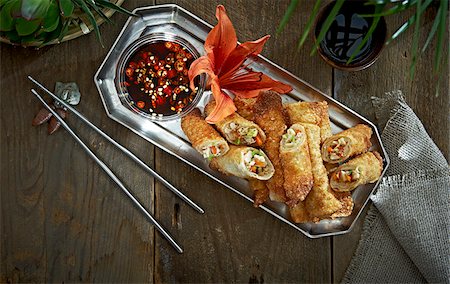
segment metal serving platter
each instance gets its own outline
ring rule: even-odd
[[[180,159],[249,201],[253,203],[251,191],[246,180],[234,177],[225,176],[209,168],[208,164],[196,150],[192,148],[180,126],[180,119],[164,122],[155,121],[135,113],[121,103],[115,82],[116,70],[120,56],[129,45],[138,38],[151,33],[166,32],[182,37],[202,53],[205,39],[212,26],[188,11],[173,4],[138,8],[132,11],[140,17],[130,17],[121,32],[96,74],[94,79],[109,117],[127,127],[153,144]],[[389,160],[376,127],[369,121],[347,107],[316,89],[287,71],[262,56],[258,56],[249,65],[253,70],[263,72],[274,79],[291,85],[294,89],[290,94],[282,96],[284,102],[305,101],[328,101],[333,134],[360,123],[369,125],[373,131],[371,150],[377,150],[384,159],[384,174],[389,164]],[[371,194],[378,185],[378,183],[361,186],[351,194],[354,200],[354,208],[351,216],[329,220],[323,220],[318,223],[297,224],[292,221],[286,206],[282,203],[270,201],[259,207],[265,211],[303,233],[310,238],[315,238],[343,234],[350,231],[367,203]],[[210,96],[206,91],[197,106],[201,109],[209,101]]]

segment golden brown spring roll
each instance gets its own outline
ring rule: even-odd
[[[268,180],[274,175],[274,168],[271,162],[267,156],[262,150],[251,147],[237,146],[230,146],[230,150],[222,156],[213,158],[210,163],[210,168],[217,170],[227,175],[230,175],[248,179],[252,178],[260,180]]]
[[[269,191],[264,181],[256,179],[249,179],[249,186],[251,190],[252,188],[254,195],[253,193],[254,204],[253,202],[254,207],[259,207],[259,205],[263,204],[268,199],[269,195]]]
[[[215,124],[217,130],[225,137],[227,141],[235,145],[260,146],[265,142],[266,136],[262,129],[255,123],[244,118],[237,113],[233,113]],[[216,104],[215,101],[210,101],[205,107],[205,115],[208,116],[214,109]]]
[[[333,191],[333,195],[338,199],[341,204],[342,207],[331,215],[331,219],[334,219],[340,217],[346,217],[351,215],[354,205],[354,203],[351,195],[350,192],[337,192]]]
[[[320,127],[321,144],[326,139],[332,135],[328,111],[328,105],[326,101],[322,102],[299,102],[287,104],[284,106],[289,118],[291,124],[300,123],[305,123],[314,124]]]
[[[339,201],[340,205],[340,209],[339,209],[328,216],[314,217],[313,219],[309,214],[305,205],[305,201],[297,203],[293,208],[289,208],[290,215],[292,219],[295,223],[317,222],[323,219],[329,219],[327,218],[333,219],[341,217],[346,217],[351,215],[354,205],[354,203],[351,194],[348,192],[340,192],[330,191],[333,196]]]
[[[246,119],[252,121],[254,121],[254,116],[253,107],[256,102],[257,98],[258,97],[250,98],[242,98],[238,96],[236,96],[233,101],[237,109],[237,113]]]
[[[225,154],[229,149],[228,143],[226,141],[214,128],[204,120],[199,109],[197,107],[181,119],[181,124],[182,129],[188,138],[194,148],[206,158],[211,159],[211,158],[220,156]]]
[[[355,156],[365,152],[371,147],[371,143],[370,139],[372,134],[372,129],[366,125],[360,124],[355,126],[332,136],[325,140],[322,146],[322,156],[323,160],[329,163],[340,163],[344,161],[353,156]]]
[[[290,215],[293,222],[298,223],[306,223],[312,221],[312,220],[307,211],[305,204],[305,202],[299,201],[294,207],[290,208],[289,209]]]
[[[282,165],[284,178],[284,187],[286,194],[287,204],[291,207],[299,202],[304,200],[312,188],[313,184],[313,177],[309,149],[304,126],[298,124],[293,124],[282,137],[280,145],[280,157]]]
[[[285,202],[286,200],[285,192],[283,186],[284,180],[282,167],[279,155],[279,151],[281,138],[287,127],[285,121],[281,99],[280,95],[278,93],[271,91],[264,91],[266,92],[261,92],[253,108],[256,123],[262,128],[266,135],[266,141],[262,147],[265,152],[273,163],[275,169],[275,173],[272,178],[268,180],[266,184],[270,192],[270,199],[276,201]]]
[[[305,206],[311,218],[316,222],[318,218],[322,218],[330,215],[338,210],[342,207],[341,203],[334,196],[330,187],[326,170],[324,166],[320,152],[320,129],[318,126],[311,124],[302,124],[305,128],[307,136],[310,153],[313,177],[314,179],[314,184],[312,189],[305,199]]]
[[[382,172],[383,166],[382,158],[378,152],[374,151],[375,152],[367,152],[350,160],[337,168],[331,176],[330,183],[333,190],[338,191],[349,191],[353,190],[358,186],[364,184],[376,182],[380,177]]]

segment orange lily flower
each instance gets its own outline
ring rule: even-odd
[[[260,72],[255,72],[242,65],[249,56],[256,56],[261,52],[265,43],[271,36],[267,35],[255,41],[238,44],[235,30],[229,18],[223,5],[218,5],[216,9],[216,16],[218,23],[210,32],[207,37],[204,46],[206,54],[193,62],[189,70],[190,87],[194,90],[194,78],[199,75],[205,73],[209,76],[207,85],[211,86],[212,93],[216,102],[216,106],[212,113],[205,120],[210,123],[216,123],[237,110],[233,101],[223,90],[227,90],[237,96],[247,98],[259,96],[260,91],[273,90],[279,93],[286,93],[292,90],[290,86],[274,80]]]

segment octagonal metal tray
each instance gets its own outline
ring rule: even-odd
[[[209,168],[207,163],[198,152],[192,148],[180,126],[180,120],[165,122],[155,122],[132,111],[121,103],[115,83],[116,69],[119,59],[125,48],[138,38],[151,33],[168,32],[184,38],[199,51],[204,52],[203,45],[207,35],[212,26],[188,11],[176,5],[161,5],[138,8],[132,11],[140,17],[130,17],[96,74],[94,80],[102,99],[105,108],[109,117],[127,127],[153,144],[180,159],[249,201],[253,202],[252,193],[246,181],[240,178],[225,176]],[[377,150],[383,158],[384,164],[383,176],[388,166],[389,160],[376,127],[369,121],[358,114],[262,56],[258,56],[249,65],[253,70],[263,72],[274,79],[291,85],[294,89],[290,94],[282,96],[284,102],[303,101],[328,101],[333,134],[360,123],[369,125],[373,131],[371,150]],[[318,223],[297,224],[292,221],[286,206],[282,203],[269,201],[264,204],[260,208],[308,236],[314,238],[342,234],[350,231],[369,200],[370,196],[382,178],[377,183],[361,186],[351,194],[354,200],[354,208],[351,216],[329,220],[323,220]],[[209,95],[205,92],[198,106],[202,108],[209,99]]]

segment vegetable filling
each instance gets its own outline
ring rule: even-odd
[[[222,154],[222,150],[220,146],[216,144],[214,144],[207,147],[204,147],[202,150],[203,157],[206,158],[210,160],[214,157],[220,156]]]
[[[244,155],[244,163],[247,169],[253,173],[260,175],[262,175],[265,173],[267,164],[268,164],[265,158],[260,150],[248,150]]]
[[[334,175],[335,180],[343,182],[352,182],[356,181],[360,178],[361,174],[361,169],[358,167],[354,168],[356,169],[351,169],[341,170],[337,171]]]
[[[262,141],[257,128],[250,126],[242,126],[236,123],[232,122],[225,126],[224,132],[228,136],[230,141],[234,141],[234,144],[238,145],[242,144],[249,145],[256,143],[258,146],[262,145]]]
[[[343,157],[344,155],[345,148],[348,144],[348,143],[345,138],[342,137],[337,140],[332,141],[330,146],[327,149],[327,151],[329,155],[330,160],[337,160]]]
[[[282,137],[283,141],[282,142],[286,148],[292,148],[301,143],[302,139],[304,139],[304,135],[301,131],[300,129],[295,129],[289,128],[286,133],[287,134],[283,134]]]

